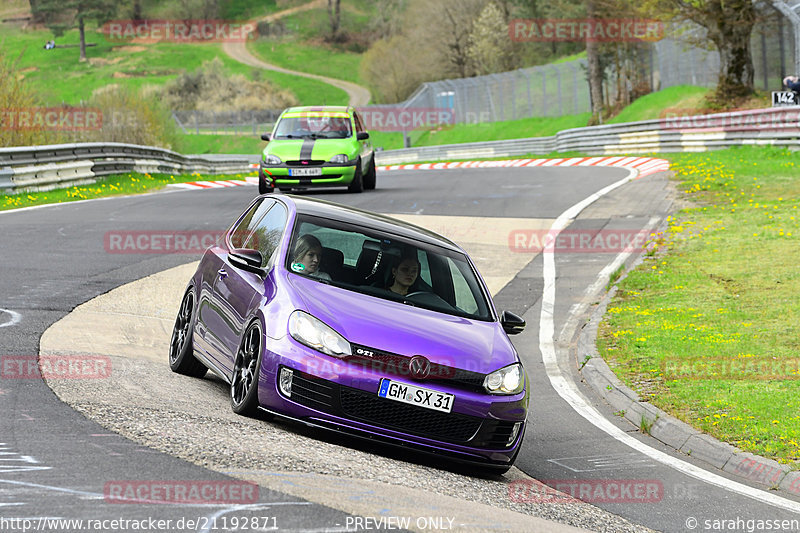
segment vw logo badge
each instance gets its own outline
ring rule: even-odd
[[[431,365],[430,361],[424,357],[419,355],[416,355],[409,360],[409,370],[412,377],[416,379],[424,379],[428,377],[430,373]]]

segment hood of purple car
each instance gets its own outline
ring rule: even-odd
[[[514,348],[498,322],[487,322],[450,315],[347,290],[300,276],[290,275],[289,280],[307,307],[303,310],[324,322],[345,337],[350,343],[405,356],[422,355],[435,363],[485,374],[517,361]]]

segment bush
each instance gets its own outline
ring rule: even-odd
[[[102,114],[102,124],[100,128],[76,133],[73,140],[77,142],[119,142],[152,146],[173,149],[178,139],[178,129],[169,111],[157,100],[145,97],[137,91],[114,84],[106,86],[95,91],[90,101],[85,103],[86,107],[98,109]]]
[[[37,96],[25,83],[18,71],[15,64],[6,59],[0,48],[0,146],[4,147],[17,146],[27,146],[39,144],[47,144],[54,141],[56,137],[53,133],[46,130],[43,124],[20,127],[17,120],[19,112],[41,106]]]
[[[183,110],[214,111],[212,112],[272,109],[281,109],[297,104],[297,99],[290,90],[278,90],[268,81],[252,81],[239,74],[232,75],[227,73],[222,62],[216,57],[213,61],[206,61],[198,71],[183,74],[160,89],[160,98],[169,109]]]

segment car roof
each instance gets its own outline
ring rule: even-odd
[[[304,113],[335,112],[348,113],[354,110],[351,106],[298,106],[296,107],[291,107],[284,110],[282,114],[295,113]]]
[[[403,237],[464,253],[462,248],[448,239],[434,232],[407,222],[379,214],[314,198],[291,195],[281,195],[276,198],[293,203],[298,214],[303,214],[336,220],[397,235]]]

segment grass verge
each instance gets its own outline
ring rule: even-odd
[[[652,235],[651,248],[644,262],[620,283],[620,289],[611,303],[598,335],[598,350],[618,376],[644,399],[711,435],[747,451],[790,463],[800,461],[800,362],[797,318],[800,307],[796,296],[800,290],[800,276],[796,266],[800,260],[800,201],[800,167],[789,150],[766,147],[742,147],[709,153],[668,155],[682,192],[696,207],[684,209],[671,218],[666,232]]]
[[[170,184],[204,180],[242,179],[249,174],[240,174],[229,176],[216,175],[186,174],[173,175],[163,174],[146,174],[131,173],[109,176],[99,179],[93,184],[81,185],[43,192],[29,193],[4,194],[0,195],[0,210],[6,210],[39,205],[70,202],[104,197],[137,194],[154,191]]]
[[[292,75],[258,69],[239,63],[228,57],[217,43],[166,43],[144,44],[110,43],[101,32],[87,31],[87,41],[97,43],[95,47],[87,48],[88,63],[78,63],[78,48],[59,48],[52,50],[43,50],[43,43],[52,38],[52,32],[45,30],[23,30],[3,23],[0,28],[4,35],[1,40],[7,57],[14,62],[26,80],[38,93],[46,105],[78,105],[98,88],[111,84],[138,89],[148,85],[162,85],[184,72],[197,70],[204,62],[219,57],[229,72],[244,75],[250,79],[268,80],[278,88],[291,90],[302,104],[312,105],[321,102],[333,104],[346,104],[348,100],[345,91],[320,81]],[[78,44],[78,31],[72,30],[56,40],[57,44]]]

